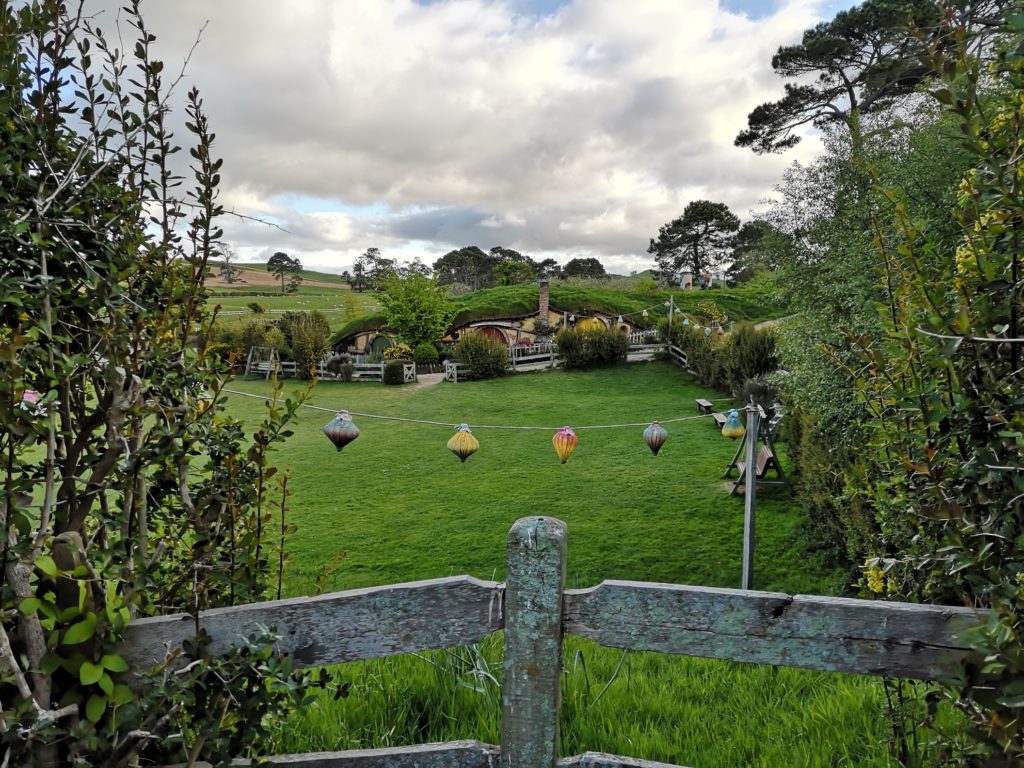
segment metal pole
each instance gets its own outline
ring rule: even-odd
[[[742,570],[742,589],[752,589],[755,540],[756,481],[756,461],[760,422],[759,407],[752,402],[746,408],[746,449],[744,515]]]
[[[674,307],[674,296],[670,294],[669,311],[669,338],[671,338],[671,330],[673,325]]]

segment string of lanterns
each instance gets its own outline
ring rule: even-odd
[[[493,425],[477,425],[477,429],[528,430],[555,431],[552,444],[561,464],[566,464],[580,442],[573,427],[554,428],[535,426]],[[360,431],[352,419],[353,413],[347,410],[339,410],[322,429],[323,433],[339,452],[360,436]],[[710,413],[651,422],[642,430],[642,438],[655,457],[670,435],[662,423],[675,423],[709,418]],[[455,426],[455,432],[447,442],[447,448],[463,463],[481,447],[468,424],[462,423]],[[721,432],[724,436],[734,440],[745,434],[736,409],[731,409]],[[452,427],[451,423],[373,414],[355,413],[361,417],[437,426]],[[578,426],[575,430],[628,428],[644,427],[643,423],[595,425]],[[223,389],[224,393],[270,401],[269,397],[233,390]],[[302,403],[301,407],[329,412],[333,409]]]

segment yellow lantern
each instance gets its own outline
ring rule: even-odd
[[[552,439],[552,443],[559,458],[562,464],[566,463],[578,444],[578,438],[570,427],[566,426],[557,432]]]
[[[480,445],[477,439],[473,436],[469,427],[467,424],[460,424],[456,429],[455,434],[447,441],[447,447],[451,451],[464,463],[466,459],[478,450]]]

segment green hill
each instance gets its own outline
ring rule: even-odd
[[[779,317],[785,314],[785,307],[772,291],[759,287],[746,287],[708,291],[688,290],[663,291],[643,293],[555,284],[550,286],[550,307],[555,310],[585,315],[591,313],[634,315],[630,320],[638,322],[638,313],[647,308],[651,324],[667,314],[669,294],[674,295],[676,307],[688,314],[699,315],[698,304],[705,301],[714,301],[730,320],[756,322]],[[453,326],[485,320],[518,318],[536,312],[539,304],[539,288],[535,283],[486,289],[456,297],[458,311]],[[373,313],[356,318],[342,326],[334,337],[335,341],[364,331],[382,327],[385,321],[382,313]]]

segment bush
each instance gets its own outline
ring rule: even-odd
[[[566,368],[584,368],[615,365],[626,361],[629,345],[628,337],[620,331],[611,329],[590,329],[586,330],[562,329],[554,338]]]
[[[405,383],[404,374],[404,362],[400,360],[393,360],[386,363],[383,372],[383,383],[386,385],[401,385]]]
[[[396,344],[384,350],[383,357],[385,361],[403,360],[410,361],[413,359],[413,351],[411,347],[405,344]]]
[[[722,349],[722,372],[725,386],[732,394],[739,394],[747,380],[761,377],[778,369],[775,332],[769,329],[759,331],[749,324],[743,324],[727,337]]]
[[[338,355],[327,361],[326,368],[327,370],[340,378],[343,382],[351,382],[354,377],[354,366],[349,355]]]
[[[247,303],[247,307],[253,314],[262,314],[266,311],[264,306],[258,302],[254,302]]]
[[[292,316],[286,326],[286,337],[290,331],[292,356],[296,363],[296,371],[301,378],[310,378],[316,366],[329,350],[329,324],[321,313],[315,312],[286,313]]]
[[[439,358],[438,350],[428,341],[417,346],[414,351],[412,359],[418,365],[437,365]]]
[[[217,340],[220,344],[225,356],[233,353],[235,361],[244,361],[251,347],[274,348],[281,356],[287,349],[286,341],[280,329],[271,323],[257,320],[248,320],[242,324],[224,329],[219,332]]]
[[[495,339],[475,333],[470,333],[462,337],[456,347],[456,358],[467,365],[471,376],[479,378],[494,378],[505,374],[509,364],[508,351],[506,345]]]

